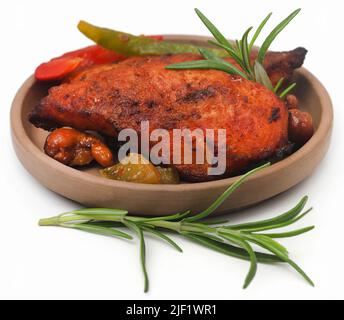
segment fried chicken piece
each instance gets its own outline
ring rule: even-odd
[[[212,164],[177,164],[176,167],[183,179],[190,181],[206,181],[236,175],[255,163],[270,157],[288,144],[288,111],[286,105],[272,92],[260,84],[216,70],[166,70],[165,66],[174,63],[198,59],[201,57],[189,54],[148,57],[131,57],[117,64],[93,67],[75,76],[66,83],[51,89],[48,94],[34,109],[29,116],[30,120],[35,126],[49,130],[64,126],[68,126],[81,130],[93,130],[105,135],[116,138],[120,130],[130,128],[136,130],[140,135],[141,121],[149,120],[151,129],[166,129],[171,133],[175,129],[226,129],[227,148],[226,153],[226,171],[223,176],[208,176],[208,169]],[[276,65],[277,57],[266,59],[269,73],[291,75],[294,67],[302,64],[303,59],[295,58],[295,54],[285,54],[293,59],[299,59],[298,63],[278,61],[279,70]]]
[[[307,52],[307,50],[301,47],[300,47],[291,51],[281,52],[268,52],[264,61],[264,66],[273,84],[277,84],[282,77],[286,81],[290,81],[292,78],[294,70],[299,68],[303,65]],[[256,57],[257,53],[253,53],[251,59],[252,62]]]

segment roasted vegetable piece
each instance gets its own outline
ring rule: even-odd
[[[289,140],[294,143],[298,146],[302,146],[304,144],[313,136],[314,130],[312,116],[307,112],[302,111],[297,109],[290,109],[289,112],[289,127],[288,132],[289,136]]]
[[[127,56],[140,55],[153,55],[174,54],[190,52],[191,53],[200,53],[196,46],[188,44],[182,44],[165,41],[158,41],[161,39],[155,39],[151,37],[143,36],[136,36],[126,33],[105,28],[95,26],[84,21],[80,21],[77,28],[87,37],[105,48]],[[228,56],[223,49],[209,49],[213,52],[220,56]]]
[[[156,167],[160,174],[161,182],[159,183],[164,184],[179,184],[180,182],[180,178],[178,172],[174,166],[168,167],[163,167],[157,166],[159,167]]]
[[[83,133],[71,128],[61,128],[52,132],[47,138],[44,149],[46,154],[58,161],[69,166],[83,166],[88,164],[95,160],[105,168],[114,164],[112,152],[100,139],[90,134]]]
[[[161,176],[157,168],[147,160],[141,155],[132,153],[124,159],[119,163],[113,166],[100,171],[103,176],[110,179],[123,181],[140,183],[149,184],[161,184]]]
[[[35,79],[42,81],[47,81],[58,80],[62,79],[69,74],[74,71],[81,65],[82,59],[78,58],[59,58],[46,63],[41,64],[35,71]]]
[[[69,74],[82,68],[98,64],[103,64],[110,63],[122,60],[125,58],[123,55],[117,54],[98,45],[91,46],[71,52],[65,54],[60,57],[53,59],[49,62],[41,64],[36,70],[35,75],[36,79],[42,81],[46,81],[59,80],[64,78],[69,75]]]

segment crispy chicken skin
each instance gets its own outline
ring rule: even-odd
[[[273,156],[288,144],[288,111],[285,103],[269,90],[257,83],[214,70],[165,70],[166,65],[201,58],[196,55],[187,54],[147,57],[131,57],[117,64],[93,67],[75,75],[62,85],[51,88],[48,95],[36,106],[28,117],[35,126],[49,130],[60,127],[69,126],[79,130],[93,130],[105,135],[116,138],[120,130],[130,128],[140,133],[140,121],[149,120],[151,130],[158,129],[166,129],[171,133],[173,129],[226,129],[227,149],[226,173],[222,176],[209,176],[207,170],[210,165],[184,164],[176,166],[183,179],[190,181],[206,181],[234,175],[241,172],[250,165]],[[269,53],[265,62],[266,67],[272,78],[290,77],[294,69],[302,65],[306,51],[302,48],[288,53]]]

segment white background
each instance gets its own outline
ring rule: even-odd
[[[0,298],[47,299],[274,299],[344,298],[343,209],[343,120],[343,54],[341,1],[217,1],[211,0],[185,1],[115,1],[95,0],[25,1],[0,1],[1,56],[0,119]],[[148,240],[147,261],[151,282],[150,294],[143,294],[143,282],[138,260],[137,244],[58,228],[38,228],[37,223],[39,218],[58,214],[79,207],[74,203],[62,198],[39,185],[22,167],[16,158],[11,145],[9,119],[11,102],[17,90],[38,64],[62,53],[88,45],[89,41],[77,32],[76,25],[80,18],[97,24],[138,34],[186,33],[208,35],[193,11],[193,7],[200,7],[231,39],[241,35],[248,26],[257,25],[268,12],[274,11],[271,27],[297,7],[303,7],[301,15],[287,28],[274,44],[274,49],[292,49],[300,45],[310,50],[305,65],[325,84],[333,100],[335,112],[335,126],[331,148],[325,160],[311,177],[295,188],[261,205],[230,217],[234,222],[269,217],[290,208],[305,194],[310,195],[310,203],[315,209],[299,226],[316,224],[316,231],[302,237],[283,241],[291,251],[291,255],[315,281],[317,287],[311,288],[292,270],[286,266],[259,266],[257,277],[248,290],[240,289],[249,264],[213,252],[189,242],[178,240],[185,252],[181,255],[153,238]]]

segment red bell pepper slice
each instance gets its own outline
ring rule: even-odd
[[[44,81],[59,80],[63,78],[67,75],[74,71],[81,65],[82,59],[78,58],[58,58],[46,63],[41,64],[36,70],[35,74],[36,80]]]
[[[60,80],[64,78],[73,72],[80,69],[85,67],[90,66],[97,64],[101,64],[112,63],[124,59],[125,57],[103,48],[97,45],[96,45],[67,53],[46,63],[41,64],[35,71],[35,76],[37,80],[44,81]]]
[[[82,65],[104,64],[122,60],[125,58],[123,55],[117,54],[98,45],[94,45],[85,48],[70,52],[66,53],[61,56],[63,58],[80,58],[84,60]]]

